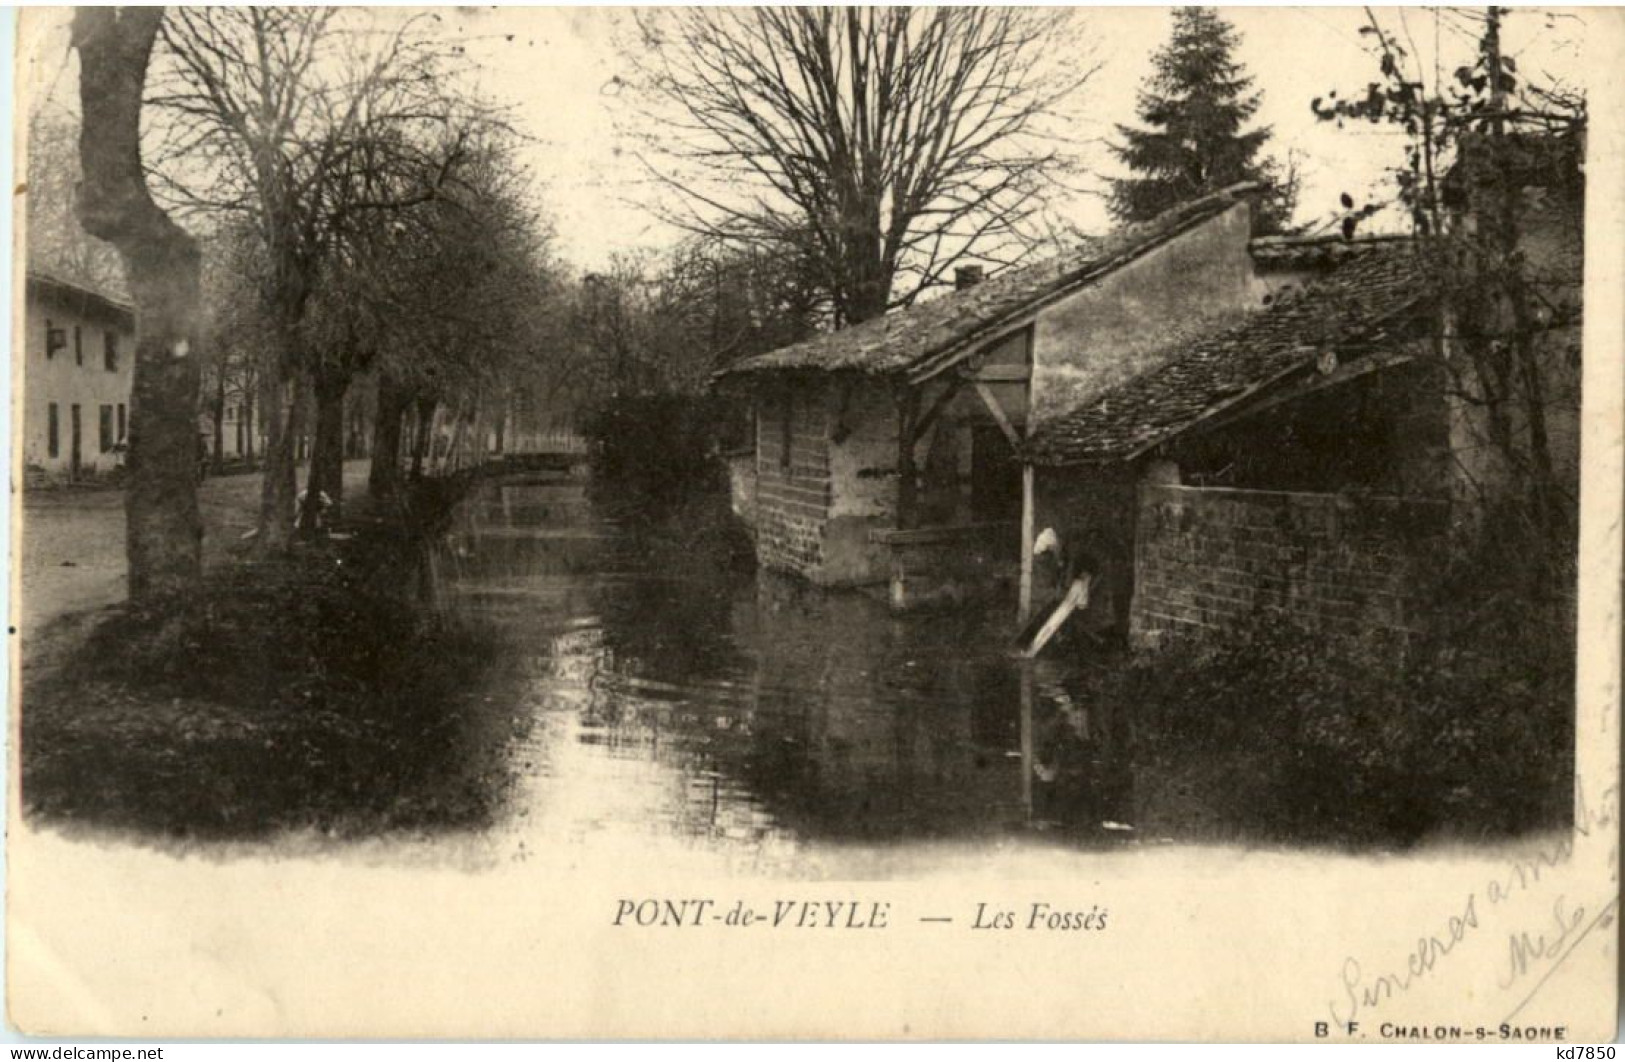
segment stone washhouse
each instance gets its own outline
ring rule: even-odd
[[[1005,591],[1022,622],[1061,598],[1080,572],[1090,576],[1082,625],[1149,644],[1167,630],[1226,625],[1264,606],[1328,627],[1409,627],[1416,570],[1447,527],[1464,468],[1473,467],[1464,413],[1431,378],[1438,315],[1430,270],[1408,238],[1252,237],[1252,185],[1240,185],[1200,199],[1054,259],[986,279],[962,270],[955,291],[897,312],[740,362],[720,374],[718,385],[750,396],[755,448],[732,459],[734,509],[754,533],[759,564],[827,587],[877,587],[899,609]],[[1574,434],[1578,402],[1561,398],[1556,430]],[[1552,256],[1579,258],[1574,246],[1555,239]]]

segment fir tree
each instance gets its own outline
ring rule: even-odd
[[[1129,222],[1146,220],[1176,205],[1242,181],[1260,181],[1274,190],[1260,208],[1256,226],[1261,231],[1279,231],[1291,218],[1294,180],[1283,179],[1274,161],[1257,157],[1272,133],[1268,127],[1242,131],[1259,108],[1260,94],[1252,90],[1253,80],[1232,56],[1240,37],[1212,8],[1188,7],[1175,10],[1172,37],[1154,59],[1155,69],[1139,94],[1137,113],[1143,128],[1118,125],[1123,142],[1112,150],[1135,175],[1112,181],[1110,206],[1115,217]]]

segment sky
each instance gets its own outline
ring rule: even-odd
[[[656,249],[669,245],[676,235],[635,204],[648,197],[647,175],[627,158],[628,145],[611,131],[626,120],[626,102],[616,91],[615,75],[623,69],[614,41],[632,19],[627,9],[506,9],[462,13],[462,23],[491,42],[481,53],[485,85],[515,102],[521,125],[537,139],[530,156],[556,221],[562,255],[586,269],[600,267],[615,250]],[[1403,138],[1395,131],[1367,126],[1340,130],[1313,117],[1309,101],[1335,88],[1345,93],[1362,87],[1375,76],[1375,62],[1358,30],[1367,17],[1360,7],[1273,7],[1222,9],[1242,37],[1238,55],[1263,96],[1257,123],[1274,128],[1270,152],[1299,152],[1303,184],[1299,220],[1327,221],[1336,215],[1339,194],[1347,191],[1360,202],[1383,195],[1385,167],[1402,162]],[[1077,102],[1082,135],[1099,138],[1112,134],[1115,123],[1132,121],[1136,94],[1170,28],[1168,8],[1093,8],[1083,12],[1103,65]],[[1507,53],[1524,55],[1523,69],[1578,70],[1583,23],[1564,17],[1548,28],[1542,15],[1528,10],[1507,20]],[[1375,9],[1382,24],[1406,31],[1432,67],[1434,8]],[[1079,195],[1065,212],[1087,231],[1100,231],[1110,224],[1099,196]],[[1447,77],[1465,40],[1445,32],[1439,58]],[[1099,172],[1120,172],[1103,148],[1091,158]],[[1582,17],[1611,17],[1595,10]]]
[[[640,204],[649,200],[649,177],[633,157],[625,135],[630,105],[618,90],[617,75],[627,72],[616,41],[627,33],[632,16],[628,8],[461,8],[438,9],[445,31],[466,38],[480,89],[512,105],[514,123],[528,138],[521,152],[537,183],[540,202],[555,223],[559,256],[581,270],[601,269],[615,252],[660,251],[679,237]],[[1313,117],[1308,103],[1332,89],[1350,93],[1374,78],[1375,63],[1359,30],[1366,17],[1362,8],[1275,6],[1221,9],[1242,36],[1238,55],[1263,96],[1256,122],[1274,129],[1268,152],[1297,154],[1303,182],[1298,220],[1320,222],[1336,216],[1338,196],[1347,191],[1359,202],[1385,197],[1383,169],[1402,161],[1403,139],[1396,131],[1368,126],[1340,130]],[[1168,38],[1168,8],[1094,8],[1081,11],[1102,66],[1073,104],[1080,137],[1107,138],[1117,122],[1132,122],[1136,91],[1150,70],[1152,53]],[[1557,76],[1579,69],[1585,20],[1621,16],[1596,9],[1559,19],[1550,27],[1541,13],[1527,8],[1508,19],[1505,47],[1525,72],[1544,69]],[[47,15],[31,72],[41,91],[71,102],[76,76],[58,16]],[[1416,53],[1432,59],[1435,21],[1437,8],[1375,9],[1384,25],[1409,35]],[[1062,205],[1063,212],[1086,231],[1102,231],[1109,223],[1100,197],[1081,193]],[[1457,66],[1467,41],[1446,32],[1438,63],[1446,75]],[[1087,160],[1099,174],[1119,172],[1106,151],[1098,146]]]

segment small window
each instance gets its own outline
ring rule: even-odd
[[[57,351],[63,349],[67,343],[65,330],[56,326],[52,320],[46,319],[46,353],[47,359],[52,359]]]
[[[47,443],[48,457],[57,458],[60,453],[60,437],[59,408],[58,403],[48,403]]]
[[[111,451],[115,443],[114,428],[114,407],[109,404],[99,406],[98,415],[98,438],[100,452],[105,454]]]
[[[77,365],[83,365],[82,327],[75,325],[73,335],[75,357]]]
[[[106,330],[105,335],[104,358],[104,366],[107,372],[116,372],[118,368],[118,334],[112,330]]]
[[[120,443],[124,442],[127,433],[126,406],[122,403],[117,404],[117,438]]]

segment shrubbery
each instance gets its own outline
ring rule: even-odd
[[[1100,696],[1133,707],[1136,785],[1147,827],[1167,833],[1194,821],[1207,832],[1271,841],[1305,841],[1352,845],[1413,843],[1424,838],[1479,839],[1568,824],[1572,811],[1575,658],[1570,583],[1530,582],[1529,566],[1485,568],[1483,551],[1475,551],[1444,575],[1437,604],[1423,632],[1406,638],[1380,632],[1338,636],[1304,630],[1268,614],[1235,631],[1179,638],[1104,674]],[[1504,540],[1492,548],[1504,560]]]
[[[22,803],[31,818],[189,837],[256,838],[296,829],[346,834],[476,827],[490,823],[505,798],[512,768],[505,751],[524,726],[494,692],[503,648],[493,631],[419,605],[411,596],[419,578],[420,536],[389,524],[361,533],[349,545],[315,544],[273,561],[230,565],[208,575],[203,591],[187,602],[162,610],[119,609],[110,613],[62,668],[25,679],[25,710],[21,727]]]

